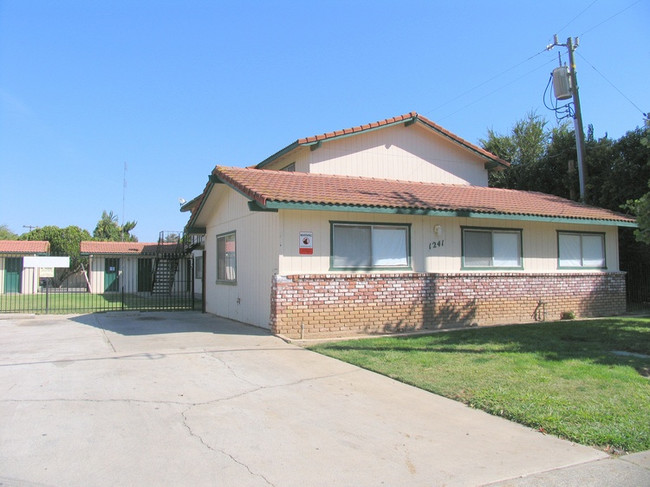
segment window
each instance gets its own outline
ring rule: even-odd
[[[559,268],[606,268],[605,249],[605,238],[604,234],[598,233],[580,233],[558,232],[558,244]]]
[[[474,228],[462,228],[463,245],[463,268],[522,268],[522,257],[521,230],[509,230]]]
[[[194,265],[194,269],[195,277],[198,281],[203,279],[203,256],[195,256]]]
[[[230,233],[217,236],[217,281],[234,282],[236,281],[236,243],[235,232]]]
[[[331,264],[333,268],[348,269],[395,268],[409,268],[409,237],[410,225],[383,225],[332,223],[332,249]]]
[[[293,162],[286,166],[281,169],[281,171],[291,172],[295,172],[295,162]]]

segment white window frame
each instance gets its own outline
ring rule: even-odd
[[[606,242],[606,234],[602,232],[557,231],[558,269],[607,269]],[[589,258],[588,253],[589,249],[588,242],[593,242],[595,238],[600,239],[601,255],[599,259],[602,265],[591,265],[592,259]],[[575,253],[575,257],[571,260],[566,254],[569,250],[567,241],[563,242],[563,237],[572,238],[578,241],[577,247],[573,249]],[[565,254],[563,259],[563,249]]]
[[[487,269],[492,270],[496,269],[501,270],[522,270],[524,265],[523,250],[523,229],[503,228],[475,227],[461,227],[462,241],[462,261],[461,265],[462,269],[473,270],[483,270]],[[480,233],[490,236],[490,246],[489,255],[486,254],[487,263],[476,265],[467,262],[466,250],[468,241],[468,233]],[[507,235],[511,235],[516,236],[517,254],[517,263],[500,265],[498,249],[495,254],[495,239]]]
[[[411,270],[410,242],[410,224],[351,222],[330,222],[331,232],[331,242],[330,269],[335,270]],[[338,229],[346,229],[358,232],[356,249],[353,241],[346,242],[351,251],[359,250],[358,254],[354,256],[335,255],[346,245],[336,241]],[[351,263],[347,265],[341,259],[354,259],[355,257],[359,260],[356,264]],[[364,235],[367,235],[368,241],[363,241]]]
[[[226,283],[233,284],[237,282],[237,258],[236,235],[235,231],[224,233],[216,236],[216,269],[217,283]],[[226,244],[230,238],[234,241],[234,252],[226,252]],[[224,255],[220,258],[220,240],[223,240],[223,249]],[[222,266],[221,262],[223,262],[223,268]]]

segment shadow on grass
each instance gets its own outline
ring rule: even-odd
[[[378,353],[391,352],[418,352],[488,354],[494,355],[520,353],[535,354],[548,361],[560,361],[578,359],[609,365],[628,365],[639,370],[650,366],[650,318],[622,318],[618,317],[592,320],[551,322],[459,330],[422,336],[383,338],[374,338],[325,344],[318,349],[345,352],[362,351]],[[615,354],[611,352],[624,352],[638,355]]]

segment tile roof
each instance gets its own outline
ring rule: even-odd
[[[50,241],[42,241],[0,240],[0,253],[25,254],[48,253],[50,249]]]
[[[478,154],[483,157],[495,162],[504,167],[510,166],[510,163],[502,159],[480,147],[475,145],[451,132],[425,117],[413,111],[406,114],[367,124],[299,139],[271,156],[255,166],[259,170],[279,157],[301,146],[310,145],[344,136],[348,136],[400,123],[416,122],[420,123],[452,141]]]
[[[262,207],[271,208],[287,207],[288,204],[367,208],[380,210],[385,209],[407,213],[430,212],[454,212],[460,216],[467,212],[484,214],[608,221],[634,225],[633,218],[608,210],[587,205],[544,193],[463,185],[439,184],[356,177],[216,166],[213,172],[214,178],[225,183],[256,202]],[[202,203],[193,212],[193,218],[199,213]]]
[[[158,247],[158,243],[132,242],[115,242],[93,241],[82,241],[80,245],[80,250],[82,254],[109,254],[132,255],[155,255]],[[171,247],[175,247],[177,243],[166,243],[162,245]]]

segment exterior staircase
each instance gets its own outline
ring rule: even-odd
[[[164,294],[171,295],[180,261],[185,256],[185,252],[182,235],[177,232],[170,232],[160,231],[158,243],[154,264],[152,288],[152,294]]]

